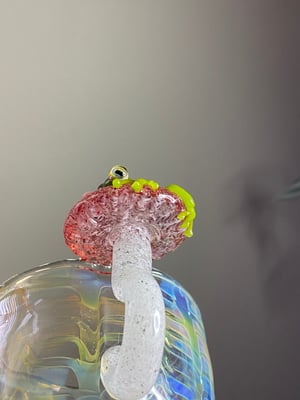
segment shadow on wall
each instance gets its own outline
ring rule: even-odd
[[[256,254],[259,271],[263,288],[263,294],[273,311],[284,312],[288,309],[294,308],[298,310],[300,299],[300,197],[288,200],[280,201],[275,200],[276,196],[288,187],[290,180],[283,171],[282,166],[261,166],[243,171],[227,185],[227,192],[229,189],[230,207],[226,214],[226,224],[232,225],[239,224],[246,234]]]

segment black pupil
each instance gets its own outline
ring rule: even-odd
[[[120,170],[115,170],[115,175],[119,177],[123,177],[123,172]]]

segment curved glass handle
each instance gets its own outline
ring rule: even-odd
[[[155,383],[161,364],[164,346],[165,332],[165,309],[162,294],[158,284],[152,275],[152,267],[151,246],[148,239],[136,232],[126,232],[114,243],[113,250],[112,277],[112,286],[115,297],[125,303],[125,320],[122,344],[108,349],[103,355],[101,361],[101,378],[104,386],[110,396],[118,400],[137,400],[147,395]]]

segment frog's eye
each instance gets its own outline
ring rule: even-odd
[[[126,168],[122,166],[118,165],[115,165],[111,170],[109,175],[111,176],[109,177],[120,179],[128,179],[128,172]]]

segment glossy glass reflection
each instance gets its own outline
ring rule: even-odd
[[[122,342],[122,336],[124,321],[124,305],[114,298],[111,287],[110,275],[107,268],[75,260],[58,262],[36,268],[13,278],[5,283],[0,290],[0,399],[5,400],[82,400],[111,399],[104,389],[100,377],[100,361],[105,350]],[[153,274],[162,291],[166,310],[166,331],[163,361],[156,383],[144,400],[165,400],[169,399],[184,400],[191,399],[214,400],[212,372],[201,315],[195,302],[180,284],[161,272],[154,270]]]

